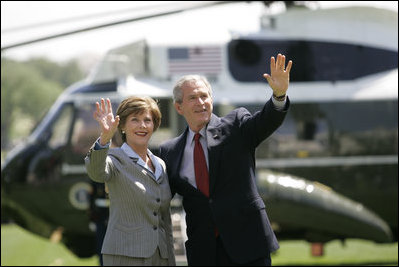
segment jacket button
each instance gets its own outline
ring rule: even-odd
[[[156,202],[160,202],[160,198],[158,198],[157,197]]]
[[[209,202],[210,204],[214,202],[213,201],[212,199],[209,199]]]
[[[155,216],[157,216],[157,212],[154,211],[153,214]]]
[[[157,230],[157,226],[153,226],[153,230]]]

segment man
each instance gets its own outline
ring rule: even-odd
[[[279,246],[268,219],[264,203],[257,190],[255,172],[255,148],[277,129],[283,121],[289,106],[289,101],[286,95],[289,83],[289,74],[292,64],[290,60],[285,70],[285,55],[278,54],[277,59],[271,57],[271,75],[263,74],[273,91],[273,96],[265,105],[262,110],[252,115],[244,108],[236,109],[221,119],[212,113],[213,107],[211,86],[205,78],[197,75],[188,75],[179,80],[174,89],[174,99],[176,111],[186,119],[188,127],[182,135],[161,145],[158,153],[166,163],[172,194],[177,193],[183,197],[183,204],[186,214],[187,235],[186,250],[188,265],[214,265],[218,266],[229,265],[237,266],[262,265],[271,265],[270,253],[277,250]]]
[[[99,258],[100,265],[103,266],[103,262],[102,257],[101,250],[104,238],[106,231],[107,224],[109,216],[109,201],[104,184],[91,181],[91,191],[89,194],[89,203],[90,203],[88,211],[89,218],[90,224],[94,226],[96,234],[96,252]]]

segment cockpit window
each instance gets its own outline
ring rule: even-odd
[[[72,105],[65,105],[60,114],[52,126],[52,133],[49,142],[49,146],[52,148],[56,148],[64,145],[67,143],[70,126],[72,120],[73,112]]]
[[[80,105],[76,109],[75,121],[71,138],[71,147],[74,153],[83,155],[86,154],[91,146],[100,135],[100,129],[97,121],[95,121],[93,117],[93,113],[95,108],[94,104],[87,103]]]

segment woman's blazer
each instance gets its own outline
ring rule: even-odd
[[[95,150],[93,144],[85,159],[86,168],[90,178],[97,182],[105,182],[108,188],[110,201],[110,213],[107,229],[102,248],[102,254],[121,255],[132,257],[151,257],[159,246],[161,258],[168,258],[170,265],[175,265],[175,260],[173,248],[172,226],[170,212],[170,206],[171,194],[165,164],[161,159],[157,157],[163,168],[163,172],[157,182],[151,172],[137,164],[138,158],[130,157],[120,148],[116,148]]]

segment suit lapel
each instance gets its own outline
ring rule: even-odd
[[[203,195],[198,190],[187,181],[180,177],[180,166],[181,166],[188,133],[188,127],[186,130],[177,140],[175,145],[171,151],[170,157],[168,155],[169,161],[169,182],[174,185],[181,189],[181,191],[176,191],[182,195],[187,194],[198,194]]]
[[[208,125],[207,130],[207,143],[209,166],[210,192],[210,196],[214,195],[213,194],[215,183],[218,176],[219,170],[219,166],[220,166],[219,162],[221,150],[219,145],[222,139],[222,130],[220,126],[221,122],[220,118],[213,114],[212,113],[211,119]]]
[[[176,147],[172,149],[172,155],[168,158],[172,159],[170,161],[171,168],[172,167],[170,171],[172,177],[179,177],[180,179],[180,173],[179,171],[181,164],[184,152],[184,148],[185,148],[188,130],[188,127],[185,132],[178,138],[176,145]]]
[[[160,184],[162,182],[164,174],[163,176],[162,174],[158,180],[157,180],[154,174],[139,164],[138,163],[138,158],[129,156],[121,149],[120,148],[111,149],[109,154],[116,156],[125,162],[125,164],[129,164],[133,163],[132,167],[133,166],[141,172],[141,173],[149,178],[156,183]]]

